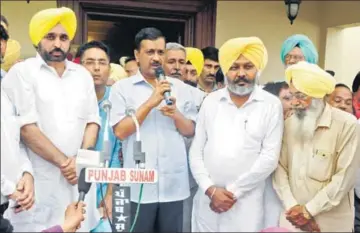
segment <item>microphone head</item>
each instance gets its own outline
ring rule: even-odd
[[[135,115],[136,112],[134,108],[129,106],[130,107],[127,107],[125,112],[127,116],[130,116]]]
[[[106,99],[101,103],[100,107],[106,111],[106,110],[110,110],[112,107],[112,106],[111,102],[107,99]]]
[[[81,193],[81,192],[85,194],[87,194],[91,186],[91,183],[87,183],[85,180],[85,168],[82,168],[80,172],[80,174],[78,180],[78,192]]]
[[[163,68],[160,66],[155,69],[155,74],[157,78],[158,76],[158,79],[161,75],[165,76]]]

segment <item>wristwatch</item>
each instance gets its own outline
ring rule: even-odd
[[[307,210],[305,206],[303,206],[303,214],[304,218],[308,219],[309,221],[312,217],[308,211]]]

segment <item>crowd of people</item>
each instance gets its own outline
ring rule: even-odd
[[[73,59],[69,57],[70,46],[76,32],[77,19],[73,10],[64,7],[42,10],[33,16],[29,24],[29,34],[37,56],[12,63],[8,69],[1,71],[1,228],[7,232],[13,231],[75,232],[112,232],[107,218],[112,216],[112,203],[113,185],[92,186],[84,202],[75,202],[78,196],[76,166],[77,150],[94,148],[103,152],[103,139],[109,138],[112,150],[110,164],[112,168],[136,168],[133,157],[136,126],[127,111],[134,108],[142,136],[142,149],[146,154],[146,167],[158,171],[158,183],[144,185],[140,211],[136,213],[141,184],[131,184],[131,222],[137,216],[134,232],[291,232],[295,231],[316,232],[348,232],[360,230],[360,223],[355,222],[355,210],[360,192],[359,160],[360,152],[360,71],[355,78],[351,89],[344,84],[335,82],[335,72],[325,70],[318,66],[318,53],[311,40],[303,34],[291,35],[283,44],[280,55],[284,68],[283,80],[260,85],[261,75],[268,62],[268,54],[264,44],[259,37],[241,37],[228,40],[218,49],[214,47],[194,48],[167,41],[162,32],[152,27],[142,29],[135,35],[133,56],[120,58],[119,64],[110,63],[110,52],[108,46],[99,40],[82,44]],[[6,52],[9,41],[9,22],[1,15],[0,35],[2,65],[6,60]],[[106,113],[102,106],[103,101],[111,101],[110,125],[106,125]],[[158,80],[155,70],[164,69],[166,80]],[[170,92],[172,104],[165,104],[164,92]]]

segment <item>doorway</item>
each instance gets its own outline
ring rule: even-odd
[[[120,17],[97,15],[90,15],[88,21],[87,41],[96,40],[103,41],[110,49],[111,63],[119,63],[119,59],[123,56],[134,56],[134,51],[135,47],[134,42],[135,35],[143,28],[148,27],[154,27],[160,30],[164,35],[167,42],[176,42],[184,45],[185,22],[170,22],[162,20],[153,20],[138,18]]]
[[[140,26],[142,23],[137,19],[144,19],[146,25],[150,25],[151,22],[164,32],[163,33],[168,36],[168,41],[172,40],[172,30],[177,30],[184,33],[181,38],[183,45],[201,48],[215,45],[216,12],[217,0],[126,0],[103,0],[99,1],[89,0],[57,0],[57,7],[67,7],[74,10],[77,18],[77,31],[73,41],[76,45],[80,45],[88,40],[88,22],[98,16],[107,17],[106,20],[110,17],[116,17],[116,21],[120,21],[126,19],[136,19]],[[169,35],[163,28],[170,31]],[[179,35],[175,33],[177,40]],[[183,26],[185,28],[180,30]]]

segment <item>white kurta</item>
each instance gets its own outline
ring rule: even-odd
[[[21,178],[23,173],[27,172],[33,175],[32,166],[27,154],[26,150],[20,142],[20,128],[15,115],[14,108],[8,97],[2,89],[1,91],[1,188],[2,198],[1,202],[6,201],[4,197],[13,193],[15,190],[17,184]],[[32,214],[33,210],[29,210],[17,214],[19,220],[20,218],[24,224],[32,222]],[[8,213],[13,214],[14,209],[10,208],[17,204],[12,200],[9,200],[9,206]]]
[[[5,93],[1,89],[1,193],[2,195],[1,204],[8,200],[3,198],[13,193],[16,189],[16,185],[21,177],[22,173],[26,171],[23,167],[27,164],[31,170],[31,165],[29,160],[26,155],[20,153],[19,140],[20,135],[19,128],[13,113],[13,108],[10,101]]]
[[[195,137],[190,152],[190,164],[192,173],[200,188],[195,196],[193,204],[192,232],[258,232],[264,227],[263,218],[265,181],[277,166],[282,138],[283,126],[282,106],[278,98],[256,87],[249,99],[241,108],[237,108],[231,100],[227,88],[222,89],[212,93],[204,100],[197,121]],[[237,201],[230,210],[218,215],[209,208],[210,200],[204,193],[212,185],[225,188],[236,195]]]
[[[20,126],[36,122],[40,129],[52,142],[56,147],[69,157],[75,156],[82,143],[86,125],[92,122],[99,124],[98,107],[92,77],[86,69],[74,63],[66,61],[66,69],[61,79],[57,74],[54,68],[48,66],[38,54],[38,56],[16,64],[9,72],[2,82],[3,87],[14,105]],[[10,218],[16,230],[40,231],[51,226],[63,223],[65,210],[70,203],[77,200],[78,194],[77,185],[73,186],[68,183],[61,173],[60,169],[28,149],[30,159],[33,165],[35,184],[36,200],[32,224],[24,227],[23,219],[13,215]],[[87,232],[96,225],[100,217],[96,207],[96,188],[94,184],[86,197],[87,209],[87,215],[80,231]]]

